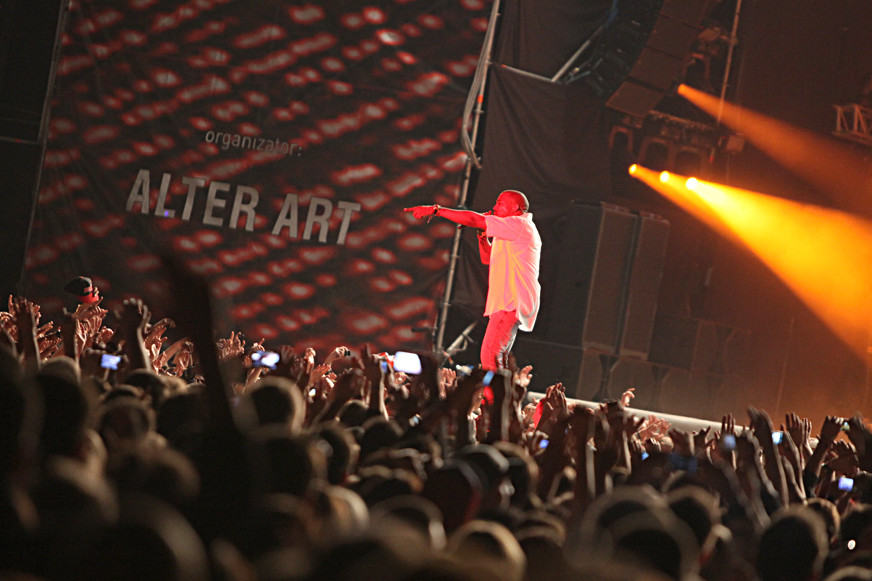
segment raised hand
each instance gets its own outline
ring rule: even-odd
[[[722,416],[721,425],[721,435],[731,434],[734,435],[735,433],[735,418],[730,412],[729,414]]]
[[[361,398],[367,381],[363,371],[357,368],[351,368],[339,376],[332,389],[329,401],[320,419],[329,420],[334,419],[345,404],[349,401],[356,398]]]
[[[40,360],[44,361],[54,356],[58,351],[62,345],[62,339],[60,335],[60,329],[54,330],[53,323],[49,323],[39,328],[37,336],[38,349]]]
[[[568,412],[563,384],[559,382],[546,388],[545,395],[541,401],[542,407],[542,413],[537,428],[542,429],[565,416]]]
[[[804,461],[800,450],[789,431],[784,430],[784,437],[781,445],[779,449],[782,455],[786,460],[791,469],[789,471],[785,465],[785,475],[789,476],[788,481],[788,491],[791,493],[791,502],[801,502],[805,500],[806,493],[802,476]]]
[[[193,355],[194,349],[194,343],[188,339],[184,339],[177,352],[174,358],[174,370],[176,376],[183,376],[186,370],[194,365],[194,359]]]
[[[164,334],[168,328],[175,328],[175,322],[169,318],[163,318],[157,322],[151,325],[147,329],[143,341],[146,348],[149,352],[156,372],[161,369],[161,349],[166,340]]]
[[[216,341],[219,357],[221,361],[225,361],[240,357],[244,357],[245,353],[245,342],[242,333],[238,334],[232,331],[228,339],[219,339]]]
[[[694,456],[694,439],[689,432],[674,427],[669,430],[668,434],[673,441],[674,451],[678,454],[686,457],[690,457]]]
[[[443,399],[456,388],[457,382],[457,374],[455,370],[447,368],[441,368],[439,371],[439,385],[440,397]]]
[[[625,408],[630,406],[630,402],[635,398],[634,390],[636,389],[631,387],[624,391],[619,400],[620,404]]]
[[[853,475],[859,467],[859,460],[854,448],[847,442],[840,440],[833,443],[831,450],[835,453],[836,457],[828,461],[826,464],[836,471],[848,475]]]
[[[315,349],[311,347],[307,347],[304,352],[303,359],[305,363],[307,373],[311,374],[311,373],[315,366],[316,354]]]
[[[736,435],[736,444],[735,449],[736,455],[739,465],[756,465],[759,451],[759,445],[757,440],[751,433],[745,432]]]
[[[818,478],[825,458],[828,454],[835,440],[846,421],[844,418],[833,416],[826,416],[822,425],[818,438],[818,442],[812,453],[806,462],[805,471],[811,477]]]
[[[811,430],[811,421],[807,418],[801,418],[796,414],[791,412],[786,414],[785,419],[785,431],[789,433],[792,440],[800,451],[803,461],[807,461],[813,452],[809,441]]]
[[[651,413],[645,421],[636,432],[638,437],[643,441],[650,439],[659,443],[668,432],[671,426],[670,422],[664,418],[658,417]]]
[[[34,365],[38,366],[40,362],[36,333],[37,327],[39,320],[39,306],[23,298],[18,298],[14,299],[10,298],[11,312],[14,317],[18,332],[18,339],[19,351],[26,361],[30,361]]]
[[[385,417],[388,416],[385,401],[385,379],[391,372],[390,366],[386,364],[382,358],[377,355],[372,353],[369,345],[365,344],[361,351],[361,361],[369,389],[369,409]]]
[[[872,471],[872,436],[859,414],[847,419],[848,428],[847,433],[848,437],[853,445],[855,446],[861,469],[868,472]]]
[[[514,380],[517,385],[525,389],[528,388],[532,378],[532,372],[533,368],[532,365],[528,365],[518,370],[514,373]]]
[[[700,456],[704,455],[708,448],[707,443],[708,436],[711,430],[710,427],[706,427],[693,433],[693,447],[695,455]]]
[[[145,331],[150,319],[150,313],[148,307],[140,298],[125,299],[120,307],[116,310],[115,314],[119,321],[119,328],[118,332],[124,343],[124,352],[127,356],[133,369],[152,369],[152,366],[149,353],[146,348],[144,342]]]
[[[309,383],[313,386],[317,386],[322,379],[326,377],[331,370],[329,364],[324,363],[315,366],[310,374]]]
[[[136,330],[143,334],[150,321],[150,311],[146,304],[139,298],[131,298],[124,301],[115,314],[119,319],[121,327],[126,330]]]
[[[335,347],[325,359],[323,364],[329,365],[335,360],[344,357],[350,356],[350,351],[345,345]]]
[[[772,438],[772,425],[771,420],[765,411],[749,406],[748,411],[751,427],[763,452],[764,458],[763,462],[766,473],[784,505],[788,502],[788,489],[780,459]]]
[[[748,412],[750,420],[750,426],[759,442],[765,447],[765,442],[772,442],[772,434],[773,428],[771,420],[768,415],[764,410],[759,410],[753,407],[749,407]]]

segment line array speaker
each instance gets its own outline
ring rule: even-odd
[[[708,0],[619,0],[615,18],[605,27],[602,37],[591,58],[573,75],[573,79],[581,78],[605,99],[607,107],[642,118],[655,107],[682,72],[685,57],[698,35],[699,27],[708,5]]]
[[[620,324],[623,308],[623,292],[629,270],[637,217],[624,208],[605,203],[594,204],[574,203],[570,205],[560,248],[560,266],[557,274],[554,297],[550,310],[547,340],[555,343],[601,349],[614,353],[620,338]]]
[[[635,214],[624,208],[605,203],[573,203],[568,210],[559,245],[558,265],[546,312],[546,330],[541,338],[549,342],[599,350],[615,355],[646,358],[649,351],[670,223],[652,214]]]
[[[625,305],[625,311],[620,344],[618,350],[619,355],[647,359],[655,320],[656,308],[665,259],[670,223],[653,214],[640,214],[638,221]]]

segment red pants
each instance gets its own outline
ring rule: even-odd
[[[483,369],[493,370],[507,367],[509,354],[516,337],[519,324],[516,311],[499,311],[490,315],[489,320],[481,347],[481,364]]]

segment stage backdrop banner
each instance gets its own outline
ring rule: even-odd
[[[208,277],[226,308],[229,325],[255,341],[321,348],[371,341],[380,350],[429,345],[430,337],[411,328],[434,324],[455,227],[443,220],[426,225],[403,213],[403,207],[429,203],[456,205],[465,159],[458,144],[461,114],[486,29],[491,4],[477,0],[397,0],[370,4],[341,0],[317,3],[264,0],[74,0],[63,40],[52,104],[49,141],[28,250],[22,294],[40,303],[49,318],[61,311],[64,282],[79,274],[92,277],[110,306],[132,295],[159,306],[167,291],[158,256],[168,250]]]

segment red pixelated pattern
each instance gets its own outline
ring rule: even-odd
[[[50,138],[27,258],[24,290],[49,313],[61,309],[63,283],[74,275],[92,276],[110,305],[128,296],[142,296],[159,315],[167,292],[158,253],[169,250],[210,280],[231,328],[278,343],[327,349],[339,343],[373,342],[381,351],[427,344],[430,338],[410,331],[412,327],[433,324],[443,288],[454,225],[417,222],[401,210],[409,205],[456,203],[465,160],[459,146],[460,117],[481,46],[489,6],[484,2],[399,0],[372,5],[340,0],[325,4],[237,0],[73,0],[51,105]],[[296,232],[289,226],[273,235],[273,227],[290,193],[296,205]],[[127,202],[142,171],[150,178],[148,208]],[[219,135],[273,144],[259,149],[224,143]],[[253,219],[233,204],[251,199],[253,189],[259,199]],[[340,204],[356,208],[345,222],[344,244],[338,244],[345,219]],[[221,203],[207,212],[210,186]],[[325,217],[307,224],[310,211]]]

